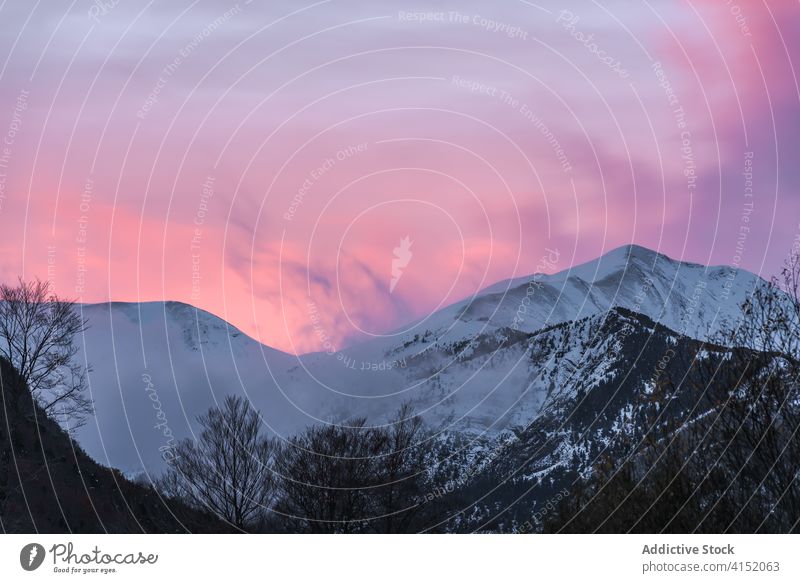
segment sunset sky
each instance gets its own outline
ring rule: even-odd
[[[0,281],[11,282],[19,276],[49,278],[58,293],[84,302],[180,300],[214,312],[270,346],[298,354],[321,348],[311,322],[315,313],[337,347],[391,330],[502,279],[533,273],[548,249],[560,250],[558,271],[631,241],[695,263],[735,264],[765,276],[775,273],[800,230],[800,92],[794,66],[800,55],[800,13],[795,2],[704,1],[500,2],[209,1],[43,0],[0,2]]]

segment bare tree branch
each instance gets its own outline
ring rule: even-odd
[[[167,493],[184,500],[196,507],[209,510],[241,530],[253,529],[273,503],[274,487],[272,464],[274,446],[271,441],[260,435],[260,415],[241,397],[227,396],[221,408],[213,408],[198,419],[202,429],[198,442],[186,438],[175,447],[175,458],[170,469],[159,482],[160,488]]]
[[[16,286],[0,285],[0,355],[9,361],[19,373],[21,381],[25,383],[38,403],[49,416],[66,419],[70,428],[79,427],[93,411],[91,400],[85,394],[88,383],[88,369],[76,359],[79,350],[75,342],[75,337],[87,329],[87,322],[76,310],[74,301],[66,300],[50,293],[49,282],[38,280],[27,282],[20,278]]]

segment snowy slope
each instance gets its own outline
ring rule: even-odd
[[[544,364],[530,354],[530,347],[524,342],[525,336],[559,324],[607,315],[615,306],[645,315],[651,320],[688,337],[703,340],[716,337],[719,328],[736,323],[742,303],[753,289],[766,283],[753,274],[726,267],[710,267],[678,262],[642,247],[626,246],[615,250],[597,260],[554,275],[543,275],[500,283],[428,317],[402,335],[373,340],[345,349],[339,362],[354,362],[359,370],[366,363],[402,362],[406,367],[377,373],[330,366],[338,360],[324,353],[303,356],[303,366],[333,390],[360,396],[363,403],[340,401],[345,411],[361,410],[371,415],[392,409],[403,398],[413,398],[422,410],[430,410],[435,423],[460,422],[492,430],[535,413],[542,399],[540,378]],[[581,361],[581,343],[589,339],[575,337],[572,359],[561,361],[562,368]]]
[[[142,467],[161,468],[163,448],[169,446],[171,436],[184,437],[191,434],[195,418],[227,394],[245,394],[263,411],[264,422],[282,434],[312,420],[305,419],[290,400],[295,398],[302,403],[308,392],[284,396],[279,389],[286,383],[272,381],[272,374],[279,375],[290,367],[296,358],[262,345],[215,316],[187,305],[174,302],[115,303],[81,306],[90,327],[80,340],[84,355],[93,367],[90,377],[91,395],[95,402],[96,415],[77,433],[78,441],[98,461],[132,472],[139,471]]]
[[[706,339],[714,335],[722,326],[736,321],[741,304],[756,287],[765,285],[764,281],[752,273],[725,266],[708,267],[692,263],[680,262],[640,246],[629,245],[618,248],[595,260],[552,275],[540,274],[498,283],[483,290],[473,297],[446,308],[424,323],[424,327],[438,337],[449,339],[473,335],[486,328],[511,327],[530,332],[555,324],[575,320],[605,312],[616,305],[643,314],[659,323],[696,339]]]

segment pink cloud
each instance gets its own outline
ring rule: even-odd
[[[532,273],[546,247],[561,249],[564,267],[632,241],[696,261],[730,263],[741,223],[744,153],[753,151],[756,203],[743,266],[762,273],[774,271],[797,231],[799,170],[792,160],[798,149],[798,95],[793,68],[800,11],[795,5],[742,3],[740,20],[725,3],[656,4],[605,3],[605,9],[579,2],[564,7],[580,18],[570,31],[557,21],[562,5],[544,12],[526,4],[452,3],[441,8],[517,24],[528,38],[509,38],[468,22],[413,23],[401,20],[392,3],[339,2],[296,15],[294,3],[251,4],[203,36],[203,31],[224,11],[216,2],[174,3],[139,13],[123,3],[93,26],[80,11],[68,15],[69,26],[56,28],[65,7],[42,7],[19,38],[0,83],[0,140],[6,135],[21,90],[30,94],[6,173],[0,221],[3,228],[1,278],[50,274],[60,292],[88,301],[177,299],[213,311],[269,345],[295,352],[324,349],[326,339],[338,348],[372,334],[384,334],[500,279]],[[685,113],[697,181],[689,189],[681,126],[651,64],[659,60]],[[414,253],[393,293],[389,289],[394,246],[408,235]],[[6,8],[0,46],[10,51],[27,11]],[[590,46],[625,62],[626,79],[603,64]],[[88,210],[81,212],[81,196],[90,177],[94,188]],[[76,243],[84,213],[87,225],[87,244]],[[85,264],[86,286],[76,295],[76,279]],[[210,177],[212,195],[203,197]]]

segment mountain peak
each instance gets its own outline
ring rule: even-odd
[[[631,243],[613,249],[604,254],[603,257],[619,256],[644,260],[650,260],[658,257],[662,257],[669,259],[667,256],[657,251],[635,244]]]
[[[660,260],[675,264],[691,267],[699,267],[706,269],[713,267],[713,265],[707,265],[681,258],[676,259],[662,252],[639,245],[631,243],[613,249],[607,252],[597,259],[587,263],[594,263],[609,258],[614,258],[636,260],[653,265]]]
[[[651,271],[659,264],[673,266],[680,263],[661,253],[636,244],[628,244],[613,249],[594,259],[578,265],[573,266],[550,276],[554,280],[560,281],[566,278],[577,277],[588,282],[600,281],[612,276],[632,271],[634,267],[643,268],[647,271]]]
[[[562,262],[568,262],[572,265],[553,273],[537,273],[500,281],[481,290],[477,295],[483,295],[497,293],[504,293],[519,286],[527,285],[534,278],[550,282],[558,282],[574,276],[588,282],[600,280],[616,273],[625,271],[629,263],[634,262],[651,269],[660,260],[672,264],[679,263],[666,255],[642,246],[633,243],[614,248],[593,259],[577,264],[572,263],[575,259],[562,254],[561,258]]]

